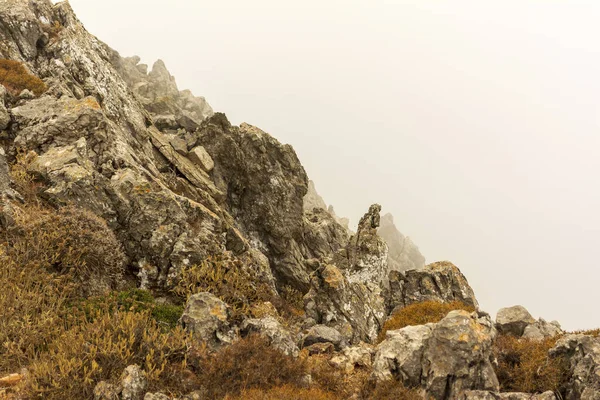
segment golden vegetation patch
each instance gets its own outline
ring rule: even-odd
[[[256,389],[244,390],[241,395],[234,397],[226,397],[226,400],[337,400],[340,398],[333,394],[317,388],[301,388],[291,385],[284,385],[284,386],[273,388],[265,391],[260,389]]]
[[[184,299],[195,293],[208,292],[221,299],[231,307],[232,319],[236,321],[251,313],[251,304],[273,300],[272,290],[266,285],[260,282],[252,271],[246,269],[240,260],[214,256],[207,258],[199,264],[186,268],[182,271],[180,279],[173,292]]]
[[[423,325],[429,323],[437,323],[447,315],[450,311],[457,310],[465,310],[471,312],[475,311],[474,307],[458,301],[448,303],[444,303],[435,301],[423,301],[425,302],[415,303],[403,308],[392,314],[388,320],[384,324],[378,337],[379,343],[385,339],[387,331],[400,329],[409,326]]]
[[[245,390],[255,389],[260,390],[267,390],[284,385],[301,386],[303,378],[308,374],[307,364],[302,360],[286,355],[270,345],[269,340],[257,335],[252,335],[240,340],[211,354],[204,348],[197,349],[190,358],[190,364],[207,390],[207,398],[220,399],[227,395],[238,396]]]
[[[29,90],[37,96],[39,96],[46,91],[46,85],[42,80],[28,72],[24,65],[20,62],[14,60],[0,59],[0,84],[4,86],[11,94],[16,95],[20,94],[24,90]]]
[[[517,338],[511,335],[499,335],[493,346],[494,355],[498,361],[496,372],[502,391],[514,392],[540,393],[550,390],[558,393],[562,391],[567,382],[569,373],[569,366],[568,361],[562,358],[550,358],[547,353],[557,342],[559,336],[538,341],[524,338]]]

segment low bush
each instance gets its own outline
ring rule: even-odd
[[[393,314],[384,324],[378,338],[379,343],[385,339],[387,331],[399,329],[409,326],[421,325],[429,323],[434,323],[438,322],[446,316],[450,311],[457,310],[465,310],[471,312],[475,311],[475,308],[458,301],[448,303],[444,303],[435,301],[423,301],[425,302],[415,303],[401,309]]]
[[[46,86],[43,81],[34,75],[30,74],[22,63],[14,60],[0,59],[0,84],[4,86],[11,94],[16,95],[20,94],[25,89],[29,90],[37,96],[39,96],[46,91]]]
[[[272,300],[271,290],[264,284],[260,282],[254,274],[243,266],[240,260],[223,257],[209,257],[199,264],[186,268],[182,271],[180,279],[173,292],[180,297],[184,299],[193,294],[201,292],[209,292],[222,300],[231,307],[233,320],[237,321],[250,314],[250,304]]]
[[[47,350],[48,344],[54,340],[64,328],[67,323],[68,314],[65,307],[74,297],[74,287],[71,283],[69,277],[50,272],[34,263],[18,263],[6,254],[6,246],[0,246],[0,314],[0,375],[14,372],[25,366],[39,354]]]
[[[30,376],[26,381],[25,392],[32,396],[50,400],[84,398],[91,398],[94,386],[101,380],[116,381],[127,366],[133,364],[140,365],[146,373],[151,388],[176,388],[179,383],[173,380],[185,366],[188,338],[180,327],[166,335],[147,312],[138,313],[118,311],[114,313],[99,313],[92,321],[79,323],[73,326],[48,345],[48,350],[30,364],[28,368]]]
[[[559,393],[563,390],[567,382],[569,373],[569,363],[562,358],[550,358],[547,353],[555,344],[559,337],[549,338],[539,341],[523,338],[518,338],[511,335],[499,335],[494,344],[494,354],[498,361],[496,372],[502,391],[539,393],[550,390]]]
[[[6,234],[7,248],[7,255],[18,264],[23,265],[34,264],[49,271],[70,274],[87,289],[94,284],[94,277],[104,281],[108,279],[114,282],[123,272],[126,259],[119,242],[112,231],[106,225],[105,221],[88,211],[69,206],[56,210],[30,209],[20,215],[17,222],[19,227]]]
[[[301,384],[303,377],[308,373],[307,364],[303,361],[284,354],[270,345],[269,340],[257,335],[251,335],[211,354],[204,349],[196,351],[194,356],[190,356],[190,364],[207,391],[207,398],[220,399],[227,395],[234,396],[239,396],[243,390],[249,390],[254,389],[266,391],[279,386],[288,385],[297,387]]]

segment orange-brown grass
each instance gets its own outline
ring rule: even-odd
[[[30,90],[38,97],[46,91],[46,86],[42,80],[35,76],[29,73],[22,63],[14,60],[0,59],[0,84],[4,86],[12,95],[17,95],[26,89]]]
[[[107,227],[106,222],[89,211],[69,206],[56,211],[33,208],[25,208],[17,220],[17,227],[6,234],[7,255],[19,265],[33,264],[51,271],[63,274],[68,273],[84,285],[90,282],[89,278],[98,277],[115,279],[121,275],[126,260],[120,244],[111,230]]]
[[[375,385],[371,381],[364,386],[362,393],[362,399],[377,400],[420,400],[424,398],[414,389],[407,388],[398,380],[390,380],[388,381],[380,382]]]
[[[499,335],[495,342],[493,350],[498,362],[496,373],[500,383],[502,391],[535,393],[539,393],[550,390],[556,392],[562,392],[568,379],[569,369],[568,362],[562,358],[550,358],[547,353],[555,344],[559,337],[549,338],[539,341],[523,338],[517,338],[511,335]]]
[[[238,396],[244,390],[256,389],[267,390],[284,385],[300,386],[303,378],[308,372],[305,361],[284,354],[271,346],[268,340],[258,335],[251,335],[211,354],[207,353],[205,349],[201,349],[190,356],[190,365],[194,369],[207,392],[207,398],[220,399],[227,395]]]
[[[239,396],[233,397],[226,397],[226,400],[341,400],[342,398],[330,393],[317,388],[301,388],[291,385],[284,385],[284,386],[273,388],[265,391],[265,390],[256,389],[244,390]]]
[[[423,301],[425,302],[415,303],[401,309],[394,313],[384,324],[378,338],[379,343],[385,339],[387,331],[399,329],[409,326],[420,325],[439,322],[442,319],[451,311],[456,310],[465,310],[471,312],[475,311],[474,307],[458,301],[447,303],[443,303],[435,301]]]

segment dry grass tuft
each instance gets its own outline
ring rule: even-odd
[[[46,91],[46,85],[41,79],[29,73],[22,63],[14,60],[0,59],[0,84],[4,86],[11,94],[16,95],[20,94],[25,89],[29,90],[37,96],[39,96]]]
[[[251,304],[273,300],[273,293],[268,286],[260,282],[258,278],[249,270],[244,267],[240,260],[214,256],[206,259],[201,263],[185,269],[181,272],[180,280],[172,292],[184,299],[193,294],[201,292],[209,292],[222,300],[231,307],[233,320],[238,321],[251,314]]]
[[[426,302],[415,303],[401,309],[393,314],[384,324],[378,338],[378,343],[385,339],[387,331],[400,329],[409,326],[413,326],[439,322],[442,319],[451,311],[456,310],[465,310],[471,312],[475,311],[474,307],[458,301],[448,303],[444,303],[433,301],[424,301]]]
[[[496,373],[500,382],[502,391],[539,393],[550,390],[558,393],[562,391],[568,379],[569,371],[569,366],[567,361],[561,358],[550,358],[547,353],[555,344],[559,337],[550,338],[540,341],[522,338],[517,338],[511,335],[500,335],[494,345],[494,354],[498,361]]]
[[[226,397],[225,400],[341,400],[341,398],[317,388],[301,388],[291,385],[283,385],[285,386],[278,387],[264,391],[265,390],[256,389],[244,390],[241,395],[234,397]]]

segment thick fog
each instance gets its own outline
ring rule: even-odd
[[[138,54],[146,64],[162,57],[180,86],[206,97],[215,110],[225,112],[233,123],[249,122],[293,145],[318,191],[337,211],[355,221],[376,201],[394,215],[399,229],[414,240],[428,261],[451,260],[462,270],[473,287],[483,309],[494,315],[499,307],[523,304],[536,317],[559,320],[566,329],[600,327],[600,314],[593,311],[600,302],[600,180],[600,1],[458,1],[305,0],[296,2],[271,0],[235,1],[70,0],[86,28],[125,56]]]

